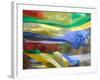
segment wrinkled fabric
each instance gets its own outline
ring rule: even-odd
[[[44,40],[57,41],[67,42],[71,44],[70,45],[74,48],[77,49],[85,43],[85,41],[87,38],[89,34],[89,32],[85,30],[80,30],[82,31],[76,31],[70,32],[61,37],[52,38],[47,36],[33,33],[29,32],[24,32],[23,34],[24,38],[36,40]]]
[[[82,45],[86,42],[85,41],[89,35],[89,31],[83,30],[79,30],[81,31],[76,31],[70,32],[66,34],[62,37],[59,37],[64,40],[65,40],[70,43],[73,48],[77,49]]]

